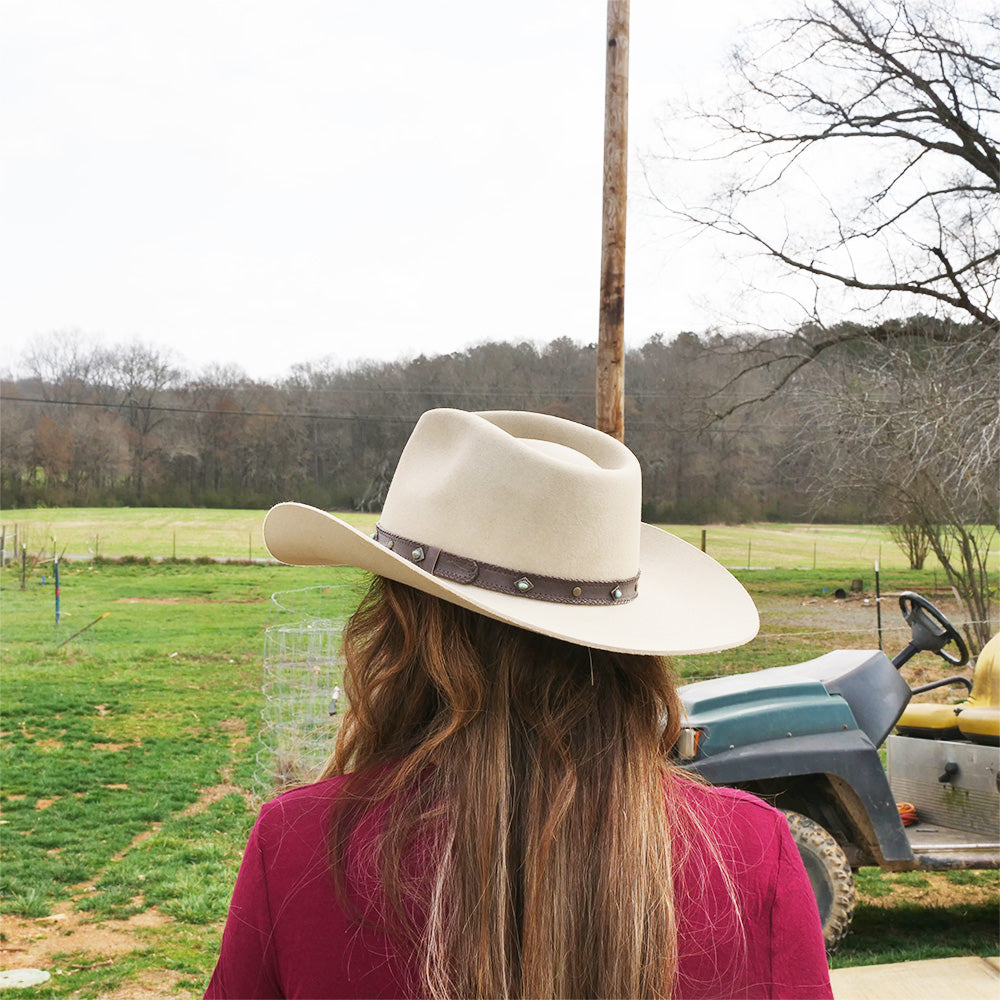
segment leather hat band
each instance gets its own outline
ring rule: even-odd
[[[629,602],[637,596],[638,574],[624,581],[580,581],[527,573],[482,562],[453,554],[434,546],[395,535],[378,525],[371,538],[432,575],[462,584],[466,584],[497,592],[539,600],[574,605],[615,605]]]

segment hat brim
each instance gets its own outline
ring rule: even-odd
[[[432,576],[331,513],[301,503],[282,503],[271,509],[264,521],[264,541],[273,558],[288,564],[354,566],[413,587],[484,615],[573,643],[615,651],[661,655],[706,653],[742,645],[756,636],[760,624],[756,606],[741,584],[715,560],[671,533],[650,525],[641,524],[639,596],[626,603],[604,606],[576,606],[500,593]]]

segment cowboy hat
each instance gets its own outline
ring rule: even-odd
[[[637,459],[621,442],[590,427],[545,414],[509,411],[474,412],[435,408],[420,417],[399,459],[375,534],[365,534],[330,513],[299,503],[280,503],[269,511],[264,523],[264,541],[273,557],[286,564],[355,566],[408,585],[487,616],[577,644],[616,651],[655,654],[710,652],[743,644],[754,637],[760,625],[756,608],[741,584],[715,560],[670,533],[640,522],[641,476]]]

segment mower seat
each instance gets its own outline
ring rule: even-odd
[[[961,735],[973,742],[1000,746],[1000,633],[984,646],[977,660],[973,677],[973,687],[969,698],[959,706],[958,725]]]
[[[962,735],[958,723],[959,706],[930,703],[914,703],[910,702],[895,725],[899,735],[931,739],[948,740],[962,739]]]
[[[956,705],[921,703],[909,703],[897,722],[896,727],[900,735],[943,740],[969,739],[974,742],[1000,745],[1000,634],[989,641],[979,655],[974,670],[971,693],[966,700]]]

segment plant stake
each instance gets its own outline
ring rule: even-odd
[[[62,642],[58,644],[55,648],[59,648],[89,629],[100,621],[108,616],[111,612],[105,612],[79,630]]]

